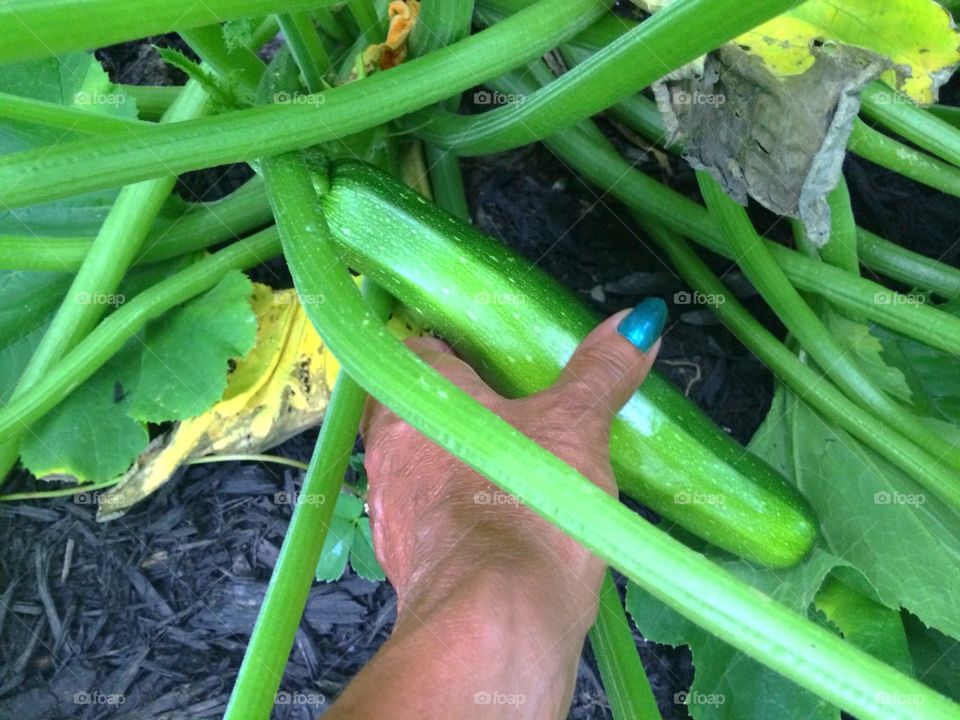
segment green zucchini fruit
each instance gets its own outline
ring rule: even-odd
[[[330,188],[320,199],[328,222],[350,265],[382,285],[404,305],[413,320],[443,336],[498,391],[513,398],[534,393],[551,385],[582,338],[599,322],[599,317],[559,284],[502,245],[450,215],[383,172],[355,161],[334,164]],[[811,548],[818,532],[815,516],[803,497],[782,476],[731,439],[667,381],[654,372],[613,422],[610,453],[620,490],[721,549],[772,568],[797,564]]]

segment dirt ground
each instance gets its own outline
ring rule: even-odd
[[[94,522],[95,496],[0,505],[0,720],[54,720],[58,718],[200,718],[221,717],[292,511],[281,493],[292,494],[302,479],[302,472],[251,462],[187,467],[169,485],[121,519],[104,525]],[[539,146],[463,162],[474,223],[536,262],[600,311],[609,314],[652,294],[670,300],[683,286],[671,269],[654,255],[622,207],[583,184],[544,148]],[[395,597],[388,584],[365,581],[349,573],[339,583],[314,585],[286,672],[274,718],[301,720],[321,714],[389,634],[395,615]],[[749,438],[767,411],[772,389],[771,374],[706,312],[672,305],[658,368],[741,442]],[[958,203],[852,158],[846,168],[860,223],[894,241],[956,265],[960,252],[955,230]],[[693,671],[688,651],[648,643],[636,637],[665,719],[688,717],[673,695],[690,686]],[[581,662],[571,720],[598,720],[611,717],[589,647]],[[181,185],[181,193],[193,199],[226,193],[245,177],[246,169],[190,175]],[[680,189],[693,193],[692,174],[678,161],[663,169],[647,155],[640,164]],[[307,461],[317,435],[313,430],[282,445],[275,454]],[[779,333],[783,333],[736,273],[728,277],[751,309]],[[108,53],[108,64],[116,76],[134,63],[138,49]],[[162,69],[145,67],[141,76],[122,76],[123,82],[157,82]],[[756,216],[761,231],[776,224],[776,217]],[[30,479],[20,478],[7,489],[32,487]],[[270,267],[284,278],[282,259]],[[717,268],[727,268],[724,260],[711,258]]]

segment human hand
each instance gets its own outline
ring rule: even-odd
[[[587,631],[595,619],[604,563],[570,538],[426,438],[379,403],[370,402],[363,425],[369,483],[368,499],[376,554],[399,598],[398,622],[391,643],[414,647],[398,654],[452,676],[444,687],[447,693],[466,683],[458,698],[509,687],[513,697],[524,697],[537,717],[554,717],[568,706],[576,664]],[[648,313],[620,313],[603,322],[582,342],[554,386],[528,398],[506,399],[495,392],[442,341],[432,338],[414,338],[407,343],[429,364],[513,426],[561,458],[610,494],[617,494],[609,457],[609,422],[649,373],[658,350],[665,309],[659,301],[642,305]],[[474,675],[470,677],[450,666],[449,652]],[[483,717],[482,708],[457,711],[456,717]],[[421,717],[435,715],[424,705]],[[378,657],[372,665],[391,661]]]

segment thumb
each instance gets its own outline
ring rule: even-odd
[[[645,379],[652,367],[660,347],[660,339],[667,317],[667,305],[658,298],[647,298],[630,311],[622,311],[605,320],[587,335],[575,351],[558,380],[547,392],[563,394],[565,404],[572,404],[585,413],[589,411],[599,415],[599,419],[609,422],[620,410]]]

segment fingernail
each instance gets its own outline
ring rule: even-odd
[[[652,347],[660,336],[666,323],[667,313],[667,307],[664,301],[658,298],[647,298],[637,305],[621,322],[618,327],[618,332],[640,350],[646,352]]]

